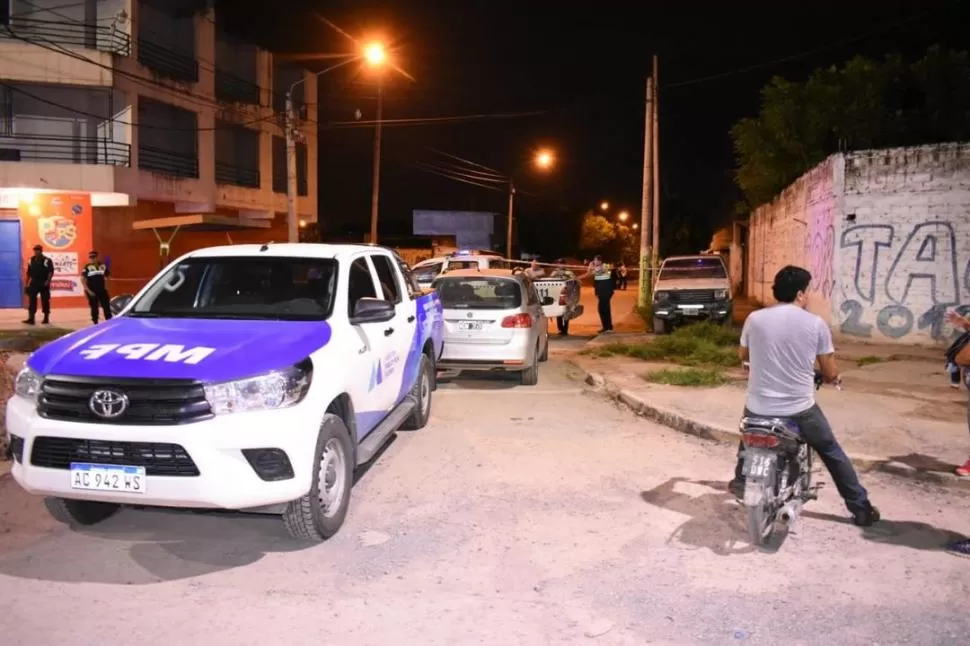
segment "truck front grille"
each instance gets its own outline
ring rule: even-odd
[[[679,290],[668,292],[670,301],[676,304],[696,304],[711,303],[715,301],[714,296],[714,290]]]
[[[52,376],[44,379],[38,403],[38,414],[47,419],[76,422],[121,425],[176,425],[200,421],[211,418],[213,414],[205,396],[202,383],[192,380],[125,379],[112,379]],[[91,396],[101,389],[123,394],[127,397],[127,408],[115,418],[107,419],[95,414],[91,407]]]
[[[40,436],[34,439],[30,451],[30,462],[33,466],[67,470],[73,462],[144,467],[147,476],[172,476],[191,477],[200,475],[197,466],[182,446],[177,444],[159,443],[108,441]]]

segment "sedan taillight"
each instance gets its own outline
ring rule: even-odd
[[[512,316],[508,316],[503,319],[501,324],[503,328],[532,328],[532,318],[530,314],[526,313],[520,313]]]

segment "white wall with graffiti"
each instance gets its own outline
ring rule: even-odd
[[[948,144],[910,148],[868,151],[832,156],[793,184],[772,203],[759,208],[750,219],[748,231],[747,296],[766,304],[772,303],[770,287],[774,273],[786,264],[801,265],[813,273],[811,309],[829,321],[837,335],[873,342],[915,344],[942,343],[953,333],[942,321],[945,310],[954,307],[970,314],[970,144]]]

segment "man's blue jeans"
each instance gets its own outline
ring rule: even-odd
[[[867,512],[869,504],[867,491],[861,484],[852,463],[836,439],[830,425],[819,407],[816,403],[810,408],[794,415],[785,416],[798,424],[802,436],[810,447],[817,453],[830,473],[836,487],[850,513],[857,515]],[[742,452],[744,448],[743,441],[739,446],[735,477],[736,483],[744,485]],[[760,416],[745,409],[744,416]]]

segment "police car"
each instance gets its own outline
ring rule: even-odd
[[[428,259],[414,265],[412,269],[416,281],[424,289],[429,289],[436,278],[449,272],[465,270],[504,270],[521,271],[529,267],[528,263],[506,259],[496,252],[484,250],[463,249],[442,257]],[[543,306],[544,314],[550,320],[570,312],[569,294],[570,282],[574,278],[566,271],[552,271],[550,275],[536,278],[532,280],[542,300],[551,299],[551,304]],[[579,287],[577,282],[575,288],[577,301]]]
[[[402,260],[388,248],[360,245],[272,244],[218,247],[192,252],[173,262],[132,299],[117,318],[53,341],[30,356],[18,377],[5,415],[14,458],[11,474],[26,491],[45,496],[48,510],[63,523],[89,525],[107,518],[124,505],[245,510],[280,514],[292,537],[322,541],[337,532],[346,517],[355,468],[369,461],[398,428],[420,429],[428,422],[437,361],[442,354],[443,316],[438,295],[421,291]]]

